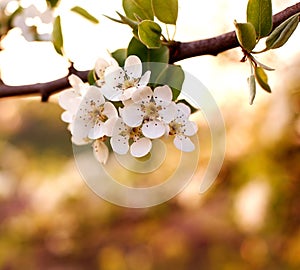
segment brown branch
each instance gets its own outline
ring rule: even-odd
[[[62,78],[52,81],[44,83],[40,83],[28,85],[14,86],[9,86],[4,84],[0,85],[0,98],[7,97],[20,96],[37,95],[41,95],[41,102],[47,102],[50,96],[67,88],[71,86],[70,85],[68,79],[68,75],[74,74],[80,77],[83,81],[87,81],[88,71],[77,71],[72,65],[69,69],[69,74]]]
[[[235,48],[239,46],[236,36],[235,31],[233,31],[215,37],[206,39],[193,41],[189,42],[174,42],[170,47],[170,63],[172,63],[185,59],[197,56],[206,55],[211,55],[215,56],[225,51]],[[273,29],[275,28],[284,21],[288,18],[295,14],[300,12],[300,2],[290,7],[289,7],[273,16]]]
[[[172,63],[185,59],[197,56],[207,55],[211,55],[215,56],[221,53],[239,46],[236,36],[234,31],[211,38],[188,42],[173,42],[169,48],[170,50],[170,63]],[[68,77],[69,75],[74,74],[78,75],[83,81],[87,81],[88,71],[78,71],[71,66],[68,76],[55,80],[50,82],[19,86],[7,86],[0,82],[0,98],[17,96],[40,95],[43,102],[46,102],[52,94],[59,92],[69,87]],[[289,7],[273,16],[273,29],[288,18],[297,13],[300,12],[300,2],[290,7]]]

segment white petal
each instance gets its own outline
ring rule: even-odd
[[[151,88],[147,86],[145,88],[139,89],[132,94],[132,100],[136,103],[149,102],[152,96],[153,96],[153,92]]]
[[[182,136],[178,135],[180,136],[175,136],[174,141],[174,145],[180,150],[186,152],[192,152],[195,148],[194,144],[193,143],[189,138],[185,136]]]
[[[175,103],[171,102],[168,106],[163,106],[161,110],[160,109],[159,114],[161,118],[161,120],[165,123],[170,123],[175,118],[176,114],[176,108]]]
[[[72,104],[72,99],[73,99],[79,96],[78,95],[73,89],[71,90],[67,90],[63,91],[59,94],[58,101],[59,104],[63,109],[68,110],[70,106],[71,102]]]
[[[125,73],[123,69],[119,67],[113,66],[109,66],[105,71],[105,80],[106,84],[107,84],[114,87],[115,86],[117,86],[123,83],[124,81]]]
[[[100,122],[95,125],[91,126],[91,128],[89,130],[88,134],[88,138],[93,139],[97,139],[103,137],[105,134],[106,136],[106,130],[104,124],[101,122]]]
[[[66,111],[62,113],[61,117],[62,121],[63,121],[67,123],[71,123],[74,119],[75,115],[69,112],[70,111]]]
[[[192,136],[197,133],[198,128],[195,122],[189,121],[183,126],[182,127],[184,135],[188,136]]]
[[[114,125],[113,130],[112,136],[115,136],[125,132],[127,135],[129,129],[125,123],[124,123],[123,119],[119,118],[116,119],[118,120],[116,120]]]
[[[89,132],[92,127],[93,123],[91,122],[82,121],[81,117],[80,119],[76,117],[72,123],[72,133],[73,135],[77,140],[88,137]]]
[[[82,80],[77,75],[73,74],[68,77],[68,79],[70,84],[75,90],[79,95],[80,92],[80,88],[85,85],[84,84]]]
[[[111,101],[119,101],[121,96],[123,92],[122,90],[116,87],[113,87],[107,84],[104,84],[101,89],[101,91],[105,97],[106,98]]]
[[[169,86],[165,85],[163,86],[155,87],[153,96],[155,101],[157,105],[167,105],[171,103],[172,99],[172,91]]]
[[[146,138],[142,138],[138,140],[131,145],[130,150],[131,155],[135,157],[142,157],[148,154],[150,151],[152,147],[152,143],[150,139]]]
[[[105,135],[111,137],[113,134],[114,128],[115,130],[115,125],[118,119],[117,117],[113,117],[115,118],[111,118],[106,121],[105,121],[104,125],[105,129]]]
[[[123,103],[123,101],[128,100],[133,96],[131,95],[137,91],[137,88],[135,87],[131,87],[129,88],[128,88],[125,90],[123,92],[120,96],[120,99]]]
[[[96,86],[91,86],[88,90],[79,107],[76,115],[74,121],[73,135],[78,138],[84,138],[90,136],[92,136],[89,138],[96,138],[102,134],[98,131],[99,127],[94,131],[89,132],[93,127],[94,126],[94,122],[90,119],[89,113],[91,110],[91,102],[95,103],[95,106],[99,106],[103,104],[104,102],[104,98],[99,89],[100,88],[94,87]]]
[[[137,56],[133,55],[130,55],[125,61],[124,69],[126,74],[131,78],[140,78],[142,74],[142,65],[141,61]]]
[[[95,71],[98,77],[99,78],[103,80],[104,78],[104,74],[105,70],[109,65],[107,61],[102,58],[98,58],[96,61],[95,66]]]
[[[95,101],[97,105],[100,105],[104,103],[105,101],[105,100],[101,92],[100,88],[99,88],[95,86],[89,86],[87,89],[86,95],[84,96],[82,104],[83,103],[84,105],[84,101],[88,100],[92,100]]]
[[[151,71],[146,71],[142,77],[140,79],[137,86],[140,87],[146,86],[149,82],[151,74]]]
[[[115,135],[117,136],[113,136],[110,140],[110,143],[114,152],[115,152],[122,155],[127,153],[129,149],[128,136]]]
[[[83,145],[87,144],[91,142],[91,140],[87,138],[77,138],[73,136],[72,137],[71,139],[72,143],[73,143],[77,145]]]
[[[143,120],[144,114],[144,112],[142,112],[140,106],[136,104],[134,104],[127,107],[124,107],[122,111],[122,117],[124,121],[128,126],[132,127],[136,127],[141,125]]]
[[[109,102],[105,102],[104,104],[104,108],[103,113],[104,114],[109,118],[113,118],[118,117],[118,115],[117,110],[113,104]]]
[[[108,148],[103,141],[99,140],[96,140],[93,144],[93,151],[94,155],[98,162],[105,164],[106,164],[109,155],[109,151]]]
[[[190,107],[189,107],[186,105],[182,103],[177,103],[176,105],[177,109],[179,109],[187,118],[189,117],[191,112]]]
[[[160,121],[150,121],[148,122],[143,124],[142,128],[142,132],[145,137],[152,139],[158,138],[164,135],[166,130],[166,128],[164,124]]]

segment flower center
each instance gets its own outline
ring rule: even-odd
[[[122,85],[122,89],[125,90],[131,87],[135,86],[138,81],[138,79],[127,79],[129,80],[125,80]]]
[[[157,105],[153,102],[150,102],[150,103],[146,105],[142,105],[142,109],[145,113],[148,118],[151,119],[157,119],[159,116],[159,110],[161,110],[161,106],[155,106]]]
[[[129,132],[130,139],[134,140],[132,141],[137,141],[142,135],[141,127],[134,127],[130,129],[130,134]]]
[[[173,121],[169,124],[170,129],[169,131],[169,135],[173,135],[180,134],[181,132],[181,126],[183,125],[177,122]]]
[[[99,106],[96,106],[96,103],[93,101],[91,101],[91,105],[92,109],[88,112],[90,119],[96,123],[100,122],[104,122],[109,118],[102,112],[104,111],[104,107],[103,105]]]

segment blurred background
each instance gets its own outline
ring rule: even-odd
[[[277,69],[268,73],[273,93],[269,94],[258,88],[254,105],[248,105],[247,78],[250,72],[247,65],[239,62],[243,55],[239,49],[228,51],[216,57],[206,56],[181,61],[182,68],[198,77],[211,92],[220,108],[226,125],[227,147],[223,167],[213,186],[205,194],[198,194],[205,167],[210,157],[209,130],[198,112],[194,117],[198,123],[201,149],[199,167],[191,182],[185,190],[169,201],[154,207],[143,209],[132,209],[115,206],[101,199],[90,190],[81,177],[75,164],[67,125],[60,120],[61,109],[57,103],[57,96],[53,96],[48,103],[41,103],[39,98],[8,98],[0,100],[0,269],[7,270],[23,269],[70,270],[96,269],[105,270],[145,270],[184,269],[224,270],[247,269],[295,270],[300,268],[300,79],[299,41],[300,34],[299,29],[284,47],[260,57],[260,61]],[[68,6],[69,1],[61,1],[61,11],[64,15],[68,57],[81,69],[92,68],[96,57],[108,50],[112,51],[126,45],[130,39],[130,30],[123,26],[110,23],[102,14],[113,16],[115,10],[121,11],[121,1],[91,1],[75,1],[86,8],[99,18],[101,24],[94,26],[73,14],[64,13],[64,5]],[[17,32],[13,31],[1,42],[3,49],[0,53],[0,68],[3,81],[13,85],[40,82],[66,76],[68,62],[56,54],[47,42],[26,42]],[[245,21],[246,0],[236,3],[220,0],[201,5],[196,1],[179,1],[179,19],[175,39],[183,41],[205,38],[233,30],[233,20]],[[297,1],[274,1],[274,14]],[[117,29],[112,35],[106,31],[109,24]],[[87,30],[100,32],[96,36]]]

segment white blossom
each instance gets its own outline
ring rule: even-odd
[[[168,127],[168,131],[169,135],[173,135],[175,136],[174,141],[173,140],[175,146],[180,150],[185,152],[189,152],[194,151],[195,147],[193,143],[189,137],[195,135],[197,131],[197,127],[196,123],[189,120],[189,117],[191,112],[189,107],[184,104],[180,103],[176,104],[176,115],[174,119],[169,123]]]
[[[172,100],[172,92],[169,86],[165,85],[165,86],[156,87],[153,92],[150,87],[145,87],[141,90],[136,92],[132,95],[132,103],[124,107],[120,112],[123,119],[126,124],[131,127],[137,127],[142,125],[141,129],[144,136],[148,138],[153,139],[158,138],[165,134],[166,130],[166,124],[170,123],[174,119],[175,115],[175,104]]]
[[[59,104],[62,108],[66,110],[66,111],[62,113],[61,117],[64,122],[69,123],[71,124],[73,121],[77,112],[79,106],[82,100],[83,95],[86,93],[87,89],[89,86],[85,84],[84,83],[79,77],[73,74],[72,75],[68,77],[69,82],[72,87],[71,89],[65,90],[60,93],[58,99]]]
[[[105,82],[102,88],[102,92],[107,99],[113,101],[124,101],[130,99],[133,93],[137,90],[147,85],[149,81],[151,72],[147,71],[142,77],[142,62],[137,56],[131,55],[125,61],[124,69],[113,65],[106,68],[104,75]]]
[[[23,9],[21,13],[16,16],[13,21],[13,25],[21,29],[23,35],[27,41],[42,40],[47,40],[47,41],[51,39],[51,35],[53,24],[54,18],[52,10],[47,9],[42,13],[35,5],[31,5]]]
[[[100,87],[101,87],[104,85],[105,81],[105,71],[108,67],[112,66],[113,67],[119,67],[118,63],[117,62],[114,58],[111,57],[107,60],[103,58],[98,58],[95,64],[94,71],[95,69],[96,79],[96,85]]]
[[[149,153],[152,147],[152,143],[150,139],[143,136],[141,129],[141,127],[130,127],[124,123],[124,122],[120,117],[116,122],[114,129],[113,134],[110,141],[113,151],[121,155],[125,154],[129,151],[132,156],[137,157],[142,157]]]
[[[111,136],[112,134],[113,127],[118,115],[115,107],[111,102],[106,102],[99,88],[95,86],[89,86],[89,87],[80,104],[76,115],[74,120],[72,132],[73,137],[77,140],[89,138],[90,139],[97,139],[106,136]]]

